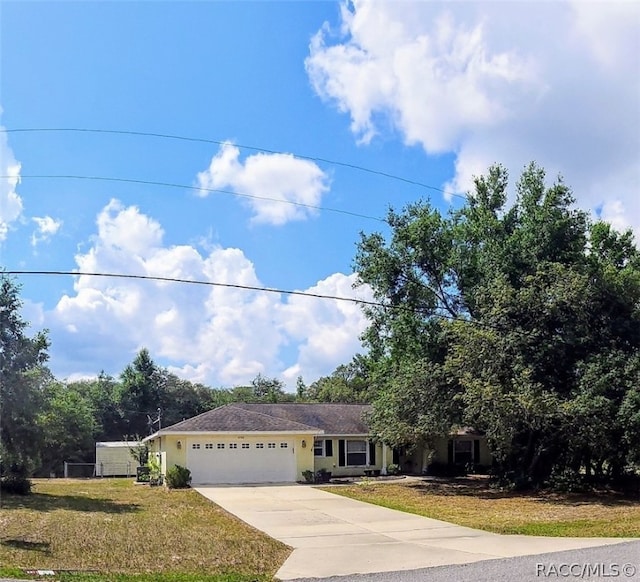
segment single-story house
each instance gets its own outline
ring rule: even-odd
[[[388,465],[395,462],[403,469],[422,473],[426,467],[419,466],[415,450],[409,455],[374,440],[366,423],[366,415],[371,405],[296,403],[268,404],[233,403],[214,409],[160,430],[144,439],[160,462],[162,473],[176,464],[190,469],[194,484],[292,482],[304,480],[302,472],[325,469],[335,477],[363,475],[366,471],[385,473]],[[435,458],[443,462],[472,462],[488,464],[490,459],[484,438],[476,434],[455,434],[449,446],[446,439],[436,447]],[[448,456],[448,447],[453,447],[453,457]]]

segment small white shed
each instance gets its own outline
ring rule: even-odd
[[[96,461],[95,474],[100,477],[117,476],[131,476],[136,474],[136,470],[138,463],[131,454],[130,448],[135,446],[139,443],[124,441],[112,441],[110,442],[96,442]]]

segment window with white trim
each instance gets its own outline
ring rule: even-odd
[[[230,449],[237,449],[237,443],[230,443],[229,446]]]
[[[280,445],[281,450],[283,448],[288,448],[288,443],[284,442],[281,442]]]
[[[242,443],[242,447],[240,448],[244,449],[248,449],[250,448],[250,444],[248,443]]]
[[[256,443],[256,448],[259,449],[263,449],[264,447],[264,443]]]
[[[314,456],[318,456],[323,457],[325,456],[325,448],[324,443],[325,443],[324,439],[315,439],[314,442]]]
[[[367,440],[346,440],[346,462],[347,466],[363,466],[367,464]]]
[[[225,448],[225,444],[223,443],[217,443],[217,449],[223,449]]]
[[[192,445],[192,449],[200,449],[200,444],[198,443],[193,443]]]
[[[206,443],[205,445],[205,449],[213,449],[213,443]]]
[[[271,449],[275,449],[276,447],[276,443],[268,443],[268,448]]]

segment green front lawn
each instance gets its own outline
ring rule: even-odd
[[[547,536],[578,537],[640,537],[640,500],[626,499],[614,494],[586,495],[530,493],[510,493],[489,488],[485,480],[473,479],[461,479],[448,481],[408,481],[397,483],[380,483],[370,482],[363,485],[325,488],[325,490],[359,500],[460,525],[496,533]]]
[[[252,528],[192,490],[172,490],[136,485],[129,479],[105,479],[101,480],[35,480],[34,493],[27,497],[4,495],[0,501],[0,575],[16,575],[20,569],[76,570],[84,573],[62,575],[61,579],[78,580],[111,580],[125,582],[183,582],[208,581],[242,582],[269,580],[291,552],[289,548]],[[99,575],[90,575],[89,571],[97,571]]]

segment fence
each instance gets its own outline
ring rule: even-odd
[[[107,463],[103,462],[95,463],[76,463],[64,462],[64,478],[83,478],[100,477],[123,476],[129,477],[135,475],[135,468],[131,462],[117,462]]]

